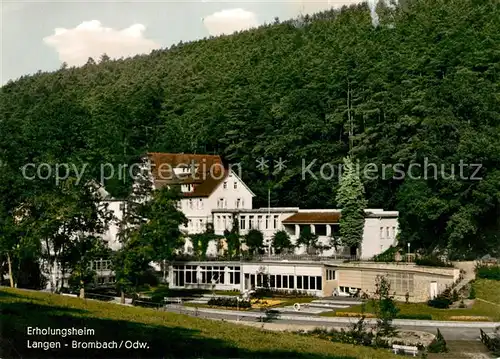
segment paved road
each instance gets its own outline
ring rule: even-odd
[[[458,328],[450,327],[438,327],[446,340],[479,340],[479,328],[466,328],[462,327]],[[305,319],[303,320],[293,320],[273,319],[271,323],[287,324],[291,326],[289,327],[295,329],[299,326],[310,327],[310,326],[319,327],[334,327],[341,328],[341,324],[336,325],[327,323],[322,323]],[[199,311],[198,317],[202,318],[232,321],[237,320],[238,316],[231,313],[207,313]],[[428,332],[434,334],[436,333],[436,327],[413,326],[407,325],[400,325],[399,328],[407,330],[412,330]],[[238,317],[240,321],[259,322],[258,318],[245,316],[244,314]],[[182,313],[188,315],[195,316],[195,312],[182,310]],[[169,308],[168,311],[180,313],[178,308]]]

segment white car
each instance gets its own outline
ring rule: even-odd
[[[338,289],[334,289],[333,294],[333,296],[348,297],[352,296],[351,295],[350,293],[339,291]]]

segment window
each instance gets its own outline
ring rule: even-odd
[[[309,278],[310,277],[306,276],[301,277],[303,278],[303,289],[308,290],[309,288]]]
[[[224,199],[224,207],[222,208],[227,208],[227,201],[228,200]]]
[[[321,276],[317,276],[316,279],[316,290],[322,290],[322,280]]]
[[[241,207],[244,208],[244,199],[242,199],[241,202]]]
[[[384,227],[380,227],[380,238],[383,239],[384,237]]]
[[[256,275],[252,274],[250,276],[250,283],[252,287],[255,286],[255,276]]]
[[[219,208],[219,209],[223,208],[224,203],[224,199],[223,198],[219,198],[217,202],[217,208]]]
[[[188,221],[188,228],[191,229],[192,229],[192,225],[193,227],[192,222],[192,221],[190,218]]]
[[[277,229],[278,227],[278,216],[274,216],[274,224],[273,222],[274,227],[272,228]]]
[[[237,183],[235,180],[234,185],[234,189],[237,189]]]
[[[203,199],[200,198],[199,201],[199,209],[201,209],[202,211],[203,207]]]
[[[240,229],[244,230],[245,228],[246,221],[245,216],[241,216],[240,219]]]
[[[270,278],[270,282],[269,286],[272,288],[275,288],[276,286],[275,275],[271,275]]]
[[[236,201],[236,208],[240,208],[241,203],[241,199],[239,198],[237,198]]]
[[[249,216],[249,229],[253,229],[254,227],[254,222],[253,224],[254,216]]]
[[[389,227],[386,227],[386,238],[390,238]]]
[[[227,189],[227,182],[226,180],[223,184],[223,189]]]
[[[277,275],[277,283],[276,287],[278,288],[282,288],[281,277],[281,275]]]
[[[258,230],[262,229],[262,216],[257,216],[257,229],[260,229]]]
[[[289,276],[289,289],[293,289],[295,288],[294,283],[294,276]]]
[[[297,276],[297,289],[302,289],[302,278],[301,276]]]
[[[316,288],[316,282],[315,280],[316,278],[312,276],[309,277],[310,284],[310,288],[311,290],[315,290]]]
[[[269,229],[269,216],[266,215],[265,218],[265,229]]]
[[[220,220],[220,216],[218,214],[216,217],[216,227],[219,228],[220,228],[220,224],[221,224]]]
[[[189,199],[189,208],[192,209],[193,209],[193,200],[191,199]]]
[[[203,220],[201,219],[199,219],[199,229],[202,230],[203,228]]]
[[[282,287],[285,289],[289,288],[288,287],[288,276],[284,275],[283,277],[282,275]]]
[[[327,272],[327,280],[333,280],[337,279],[335,277],[336,275],[335,270],[328,269]]]
[[[392,227],[392,238],[395,238],[396,236],[396,227]]]

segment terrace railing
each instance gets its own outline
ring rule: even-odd
[[[235,256],[231,257],[225,256],[210,256],[204,257],[189,255],[181,255],[174,259],[174,261],[229,261],[252,262],[259,261],[263,262],[268,261],[296,261],[313,262],[336,261],[355,261],[359,260],[359,256],[354,256],[342,254],[339,254],[331,256],[327,256],[303,254],[276,254],[274,255],[268,254],[256,255]]]

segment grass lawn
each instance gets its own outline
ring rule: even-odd
[[[433,320],[466,320],[459,317],[488,317],[490,321],[500,321],[500,281],[480,279],[475,282],[474,286],[476,293],[476,300],[471,308],[457,309],[439,309],[430,307],[425,303],[409,303],[409,304],[398,302],[397,306],[400,310],[400,314],[406,315],[425,314],[430,314]],[[339,312],[350,312],[361,313],[361,305],[357,305],[349,308],[339,310]],[[368,313],[373,313],[373,309],[368,302],[365,311]],[[323,316],[336,316],[336,312],[328,312],[320,314]],[[481,299],[498,304],[497,305],[481,301]]]
[[[37,292],[6,288],[0,288],[0,318],[2,358],[65,358],[86,357],[117,358],[309,358],[313,359],[340,358],[370,358],[374,359],[397,358],[387,350],[378,350],[334,343],[324,340],[287,333],[269,332],[233,324],[190,317],[178,314],[127,306]],[[146,342],[149,348],[141,349],[94,349],[80,350],[71,348],[72,342],[97,341],[104,342],[115,341],[119,344],[123,340]],[[27,335],[27,327],[49,328],[86,328],[95,330],[95,336],[68,336],[64,338],[56,336],[45,337]],[[27,348],[27,340],[61,342],[61,349],[52,349],[48,350]]]

